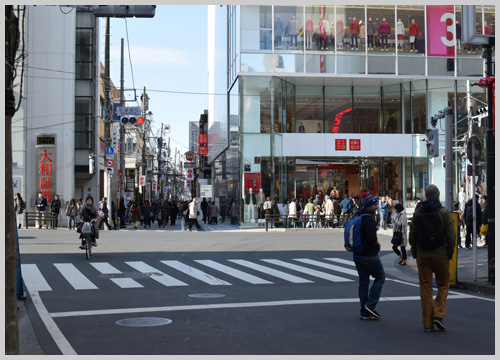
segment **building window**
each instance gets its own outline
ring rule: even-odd
[[[247,6],[241,6],[241,45],[242,51],[271,50],[272,20],[272,6],[255,6],[249,5]]]
[[[380,133],[382,129],[381,124],[381,112],[380,108],[381,104],[381,94],[380,96],[381,89],[378,87],[354,87],[354,133]]]

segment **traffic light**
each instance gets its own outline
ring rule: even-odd
[[[141,116],[140,116],[136,118],[136,124],[137,126],[141,126],[144,122],[144,118]]]
[[[436,128],[431,128],[426,130],[427,138],[427,157],[429,158],[433,158],[438,156],[439,154],[439,140],[438,129]]]
[[[122,116],[120,119],[120,123],[123,125],[135,125],[137,121],[136,117],[134,116]]]

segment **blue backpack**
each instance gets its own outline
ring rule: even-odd
[[[362,215],[357,215],[352,218],[346,225],[344,231],[344,245],[345,249],[349,252],[361,252],[364,248],[362,240],[361,230],[362,222],[362,218],[365,216],[372,216],[369,214],[360,214]]]

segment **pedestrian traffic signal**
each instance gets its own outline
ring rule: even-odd
[[[120,123],[123,125],[135,125],[137,121],[137,118],[134,116],[122,116],[120,120]]]
[[[436,128],[431,128],[426,130],[427,136],[427,157],[429,158],[433,158],[438,156],[439,154],[439,140],[438,129]]]

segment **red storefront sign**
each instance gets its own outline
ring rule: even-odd
[[[203,145],[199,145],[198,148],[198,153],[200,156],[204,156],[208,155],[208,146]]]
[[[359,139],[350,139],[349,142],[349,150],[352,151],[360,151],[361,149],[361,140]]]
[[[455,18],[454,9],[454,5],[427,5],[427,34],[428,44],[427,48],[428,56],[440,56],[451,57],[455,56],[455,50],[456,38],[454,18]]]
[[[254,194],[258,193],[261,186],[261,174],[259,173],[245,173],[244,191],[245,195],[251,187],[252,189]]]
[[[335,150],[338,151],[343,151],[347,150],[347,140],[345,139],[335,139]]]
[[[45,149],[43,152],[38,154],[42,156],[39,162],[38,174],[39,176],[39,186],[40,190],[49,203],[53,197],[53,184],[51,184],[52,179],[53,175],[52,168],[53,170],[53,161],[50,156],[53,155]]]
[[[208,144],[208,134],[199,134],[198,137],[198,142],[200,145],[203,144]]]

